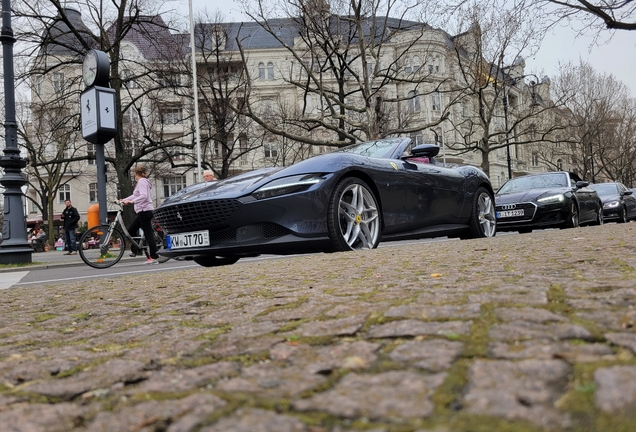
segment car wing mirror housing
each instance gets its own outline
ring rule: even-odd
[[[586,187],[589,185],[589,182],[585,181],[577,181],[576,184],[576,188],[579,189]]]
[[[633,195],[633,191],[629,190],[628,190],[624,192],[623,191],[623,195]]]
[[[411,149],[411,157],[426,157],[431,158],[437,155],[440,151],[440,147],[434,144],[423,144],[416,146]]]

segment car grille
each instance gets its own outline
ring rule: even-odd
[[[535,215],[536,209],[535,204],[531,203],[521,203],[515,205],[515,210],[524,210],[524,216],[509,217],[497,219],[497,223],[505,223],[516,222],[531,221]],[[495,206],[496,212],[505,211],[501,206]]]
[[[239,208],[241,204],[237,199],[225,199],[187,203],[156,209],[154,212],[155,219],[163,229],[170,233],[174,233],[199,230],[208,229],[216,225],[225,223]]]
[[[218,245],[254,242],[264,240],[270,240],[284,236],[290,233],[291,231],[279,225],[272,223],[261,223],[259,224],[249,225],[237,228],[231,228],[216,232],[210,234],[210,245]]]

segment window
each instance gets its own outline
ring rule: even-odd
[[[421,66],[421,64],[419,56],[418,57],[417,55],[413,57],[412,68],[413,72],[414,72],[418,71]]]
[[[163,123],[168,124],[177,124],[182,122],[183,118],[182,109],[178,107],[166,107],[161,110],[161,118]]]
[[[134,75],[132,71],[128,69],[125,69],[120,72],[123,86],[129,89],[135,88],[138,86],[137,85],[134,79]]]
[[[563,169],[563,161],[560,159],[558,159],[557,162],[557,169],[560,171],[564,170]]]
[[[241,134],[239,137],[239,147],[241,155],[241,160],[246,160],[247,158],[247,149],[248,151],[247,144],[247,138],[245,134]]]
[[[135,109],[131,108],[128,109],[128,110],[123,113],[123,120],[122,120],[124,124],[139,124],[139,118],[138,113]]]
[[[64,74],[60,72],[57,72],[52,74],[52,80],[53,88],[55,92],[59,92],[63,91],[64,87]]]
[[[58,190],[58,194],[59,202],[63,204],[66,200],[70,200],[71,198],[71,189],[70,185],[66,184],[63,185],[62,184]]]
[[[168,147],[166,151],[172,160],[184,160],[186,156],[185,149],[181,146],[171,146],[173,147]]]
[[[266,158],[276,158],[277,156],[277,145],[274,143],[265,143],[264,146],[264,154]]]
[[[555,147],[558,148],[562,147],[561,146],[561,142],[559,141],[558,141],[555,143]]]
[[[407,74],[412,72],[411,62],[410,58],[407,57],[405,60],[404,65],[404,72],[407,73]]]
[[[186,187],[186,176],[170,176],[168,177],[163,177],[162,181],[163,183],[164,199],[174,194],[185,187]]]
[[[439,57],[435,56],[431,60],[428,65],[428,69],[429,73],[438,73],[440,70],[440,62]]]
[[[423,143],[423,135],[421,131],[418,132],[414,133],[410,136],[410,137],[412,141],[412,145],[415,146],[419,145]]]
[[[441,109],[441,95],[436,92],[431,95],[432,105],[432,110],[435,111],[440,111]]]
[[[41,75],[38,75],[34,77],[34,90],[36,94],[41,95],[42,93],[43,78],[45,78]]]
[[[90,183],[89,186],[89,203],[94,203],[98,201],[98,194],[97,183]]]
[[[136,144],[134,140],[130,139],[131,140],[124,140],[123,143],[124,150],[128,156],[134,156],[135,154],[135,150]]]
[[[419,112],[420,112],[421,108],[419,96],[417,95],[415,91],[410,91],[408,94],[408,112],[412,113]]]
[[[95,164],[96,150],[96,145],[94,144],[89,143],[88,145],[87,143],[87,155],[89,158],[88,163],[89,165],[93,165]]]
[[[535,166],[539,166],[539,156],[537,152],[533,152],[532,155],[532,166],[537,167]]]
[[[273,80],[274,78],[274,65],[272,62],[268,62],[266,68],[265,63],[261,62],[258,65],[258,76],[259,80]]]

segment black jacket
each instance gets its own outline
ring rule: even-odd
[[[62,213],[61,217],[64,221],[64,230],[69,230],[78,228],[78,223],[80,219],[80,215],[75,207],[71,206],[72,207],[66,207]]]

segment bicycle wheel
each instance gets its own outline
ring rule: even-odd
[[[109,234],[110,225],[102,225],[93,227],[84,233],[81,238],[81,244],[87,244],[87,249],[80,248],[79,251],[80,256],[85,263],[90,266],[98,269],[111,267],[121,259],[125,251],[126,244],[124,236],[117,228],[113,228],[111,234]]]

